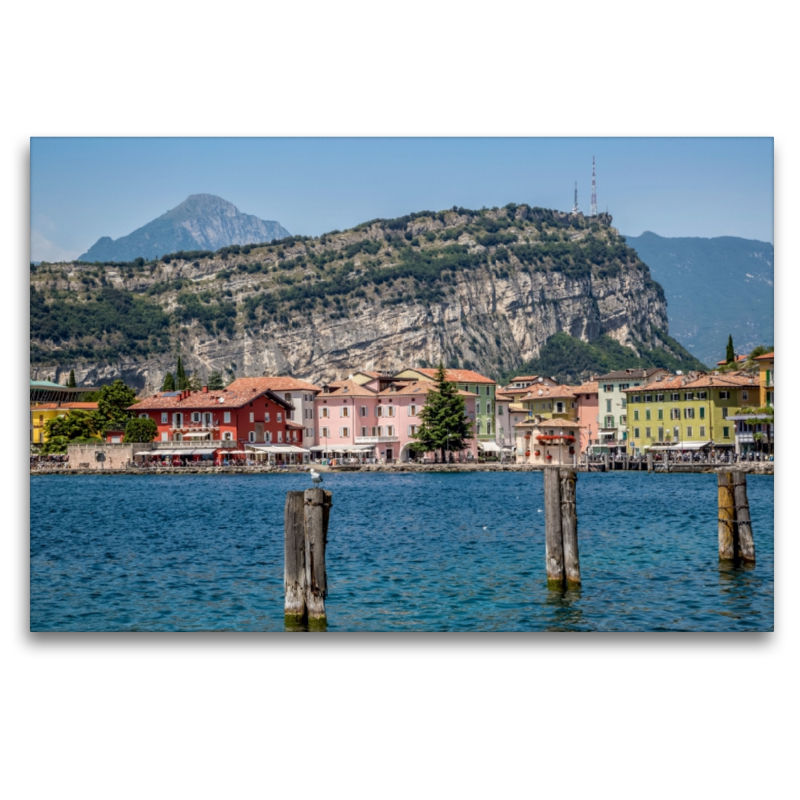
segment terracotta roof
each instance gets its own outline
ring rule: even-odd
[[[182,392],[161,392],[140,401],[130,406],[127,410],[136,411],[168,409],[187,409],[185,410],[240,408],[262,395],[266,395],[271,400],[288,409],[292,409],[293,405],[282,398],[269,389],[260,390],[256,388],[246,390],[230,391],[230,389],[189,392],[184,392],[185,397],[181,397]]]
[[[76,410],[97,410],[99,405],[95,402],[64,402],[62,403],[50,402],[47,403],[32,405],[31,410],[37,409],[42,410],[57,410],[61,409]]]
[[[289,421],[286,422],[286,427],[298,429],[302,429],[304,428],[303,424]]]
[[[380,397],[393,396],[404,396],[420,394],[426,394],[435,390],[435,386],[432,382],[423,380],[412,383],[393,391],[389,388],[385,389],[378,393]],[[479,397],[474,393],[468,392],[458,389],[457,394],[466,397]]]
[[[233,381],[227,388],[236,391],[245,389],[249,390],[254,388],[259,389],[270,389],[274,391],[283,391],[300,390],[321,392],[322,388],[309,382],[291,377],[285,376],[271,377],[265,376],[261,377],[239,378]]]
[[[756,357],[755,360],[774,360],[774,351],[769,353],[761,355]]]
[[[513,382],[526,381],[536,381],[539,376],[537,375],[532,375],[530,376],[516,376],[510,379],[509,383]]]
[[[318,395],[318,399],[323,399],[333,397],[373,397],[377,396],[377,392],[369,389],[351,380],[344,380],[330,383],[329,386],[332,390]]]
[[[717,375],[706,375],[674,376],[668,379],[652,382],[643,386],[633,387],[622,391],[626,393],[643,393],[659,391],[691,390],[695,389],[716,387],[723,388],[742,388],[759,386],[757,380],[753,377],[735,374]]]
[[[561,419],[544,419],[538,422],[535,420],[528,420],[518,423],[513,427],[539,427],[580,428],[584,426],[577,422]]]
[[[509,404],[509,412],[525,412],[526,410],[522,404],[514,402]]]
[[[577,387],[574,387],[574,392],[577,394],[590,394],[599,392],[599,388],[598,381],[589,381],[584,383]]]
[[[747,355],[737,355],[734,360],[734,362],[739,362],[746,361],[748,357]],[[729,363],[725,360],[717,361],[717,366],[723,366]]]
[[[597,377],[597,382],[602,382],[606,380],[613,380],[641,378],[648,378],[659,372],[666,371],[659,368],[652,368],[642,369],[635,369],[616,371],[605,374]]]
[[[445,374],[446,380],[452,382],[493,384],[496,382],[471,370],[459,369],[446,369]],[[417,372],[434,379],[438,370],[430,368],[412,368]]]
[[[385,373],[374,371],[363,370],[359,370],[354,373],[354,375],[361,374],[366,375],[374,379],[380,377]]]
[[[641,386],[631,387],[622,391],[625,393],[640,393],[650,391],[669,389],[679,389],[683,387],[686,380],[687,376],[670,376],[659,381],[657,380]]]
[[[545,398],[574,397],[577,388],[564,385],[552,386],[538,385],[532,388],[532,392],[520,399],[524,400],[537,400]]]

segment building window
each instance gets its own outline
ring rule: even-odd
[[[265,431],[264,434],[264,439],[265,443],[271,443],[272,441],[272,435],[270,431]],[[279,434],[279,438],[280,436],[280,431]]]
[[[168,441],[169,439],[168,434],[166,431],[161,433],[161,441],[164,442]]]
[[[232,433],[228,431],[223,433],[223,441],[232,441]]]
[[[150,416],[146,413],[140,413],[139,416],[139,418],[146,419]]]
[[[386,426],[386,435],[391,437],[395,435],[394,432],[394,426]]]
[[[344,406],[340,407],[340,417],[349,417],[349,407],[347,406]]]
[[[657,416],[658,420],[663,420],[663,409],[659,408],[657,411]]]
[[[703,400],[707,399],[707,392],[703,391],[704,392],[698,392],[697,395],[698,399]]]
[[[395,407],[393,406],[388,406],[387,409],[387,416],[390,417],[394,417],[395,415]]]
[[[664,394],[659,394],[655,396],[658,403],[664,402]]]
[[[694,398],[694,393],[692,392],[686,392],[685,395],[685,400],[688,401],[692,401]]]
[[[741,396],[742,400],[743,401],[747,401],[749,398],[749,394],[747,390],[742,390]]]
[[[677,442],[678,441],[680,440],[680,430],[677,426],[673,428],[673,440]]]
[[[198,412],[192,412],[191,417],[191,422],[196,423],[200,422],[200,413]]]
[[[328,427],[322,427],[321,430],[321,437],[326,438],[326,439],[330,436]]]
[[[730,397],[730,392],[728,391],[721,391],[720,390],[719,395],[720,400],[727,399],[731,398]]]
[[[161,423],[164,424],[168,423],[168,412],[162,412],[161,415]],[[41,417],[40,420],[41,422]]]
[[[691,438],[693,435],[693,426],[687,426],[686,432],[687,438]]]
[[[481,421],[479,418],[476,422],[476,434],[480,435],[481,431]]]
[[[603,391],[606,392],[613,392],[614,388],[613,384],[608,384],[603,386]]]
[[[650,409],[646,409],[645,412],[645,419],[649,421],[651,418],[651,411]]]
[[[490,386],[486,386],[486,394],[487,396],[491,396],[491,388]]]
[[[265,422],[270,422],[270,413],[269,411],[265,411]]]
[[[722,417],[723,419],[727,419],[728,415],[728,408],[724,407],[721,410]]]
[[[671,396],[671,401],[676,402],[680,401],[680,393],[672,393]]]
[[[693,419],[695,415],[695,410],[693,407],[689,407],[684,409],[684,418],[689,419]]]
[[[379,405],[376,408],[376,417],[382,417],[383,415],[383,407]]]
[[[254,443],[255,441],[255,432],[251,430],[248,434],[248,438],[249,442]]]
[[[636,427],[634,427],[634,438],[636,439],[640,438],[640,428]]]
[[[612,408],[612,402],[609,398],[607,401],[606,399],[606,410],[607,412],[611,412]]]
[[[658,441],[663,443],[664,439],[664,428],[659,426],[658,431]]]
[[[674,420],[676,419],[680,419],[680,408],[671,408],[670,411],[670,419]]]
[[[651,427],[646,427],[645,430],[645,438],[649,440],[652,439],[651,431]]]
[[[563,402],[559,401],[557,402],[556,403],[556,413],[563,413],[564,409],[564,405]]]
[[[620,418],[620,425],[626,425],[627,423],[627,416],[625,415],[621,415]]]
[[[645,395],[644,399],[646,403],[652,403],[653,401],[653,395]]]
[[[629,388],[631,386],[628,384],[620,384],[619,389],[620,387],[620,391],[623,391]]]
[[[605,427],[611,429],[609,428],[614,428],[614,417],[612,416],[606,416],[605,421]]]
[[[254,423],[254,416],[255,418],[254,412],[249,412],[249,419],[250,423]]]
[[[349,437],[350,433],[348,427],[343,427],[341,430],[341,436],[345,437]]]
[[[283,421],[282,418],[282,412],[277,412],[276,415],[276,419],[278,423],[281,423]]]
[[[634,421],[639,421],[639,411],[640,410],[636,409],[634,411]]]
[[[223,422],[229,424],[231,421],[231,412],[226,410],[223,414]]]
[[[280,444],[283,440],[283,433],[282,431],[278,431],[277,434],[277,440]]]
[[[412,416],[416,416],[417,414],[417,409],[416,405],[411,405],[409,409],[409,415]]]
[[[699,436],[703,438],[704,438],[706,434],[706,430],[705,426],[699,426]]]
[[[491,421],[487,421],[486,430],[487,435],[491,435],[492,431],[492,425]]]
[[[701,406],[699,409],[699,418],[704,420],[705,416],[705,407]]]
[[[361,406],[360,409],[360,416],[362,417],[366,417],[367,415],[367,407],[365,406]]]
[[[730,432],[729,434],[730,428],[727,426],[723,426],[723,438],[730,438]]]
[[[481,405],[480,401],[476,401],[476,412],[475,410],[476,415],[480,415],[481,413]]]
[[[323,418],[328,418],[329,416],[329,408],[325,406],[322,406],[320,410],[320,417]]]
[[[368,429],[366,426],[362,426],[361,429],[361,436],[363,437],[367,437],[368,435]]]
[[[412,436],[416,435],[419,426],[415,425],[409,425],[408,428],[408,436]]]

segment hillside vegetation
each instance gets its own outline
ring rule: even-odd
[[[57,364],[151,358],[161,353],[174,352],[193,336],[223,344],[241,336],[267,341],[274,332],[304,328],[312,318],[316,324],[417,304],[430,308],[451,304],[465,278],[479,277],[488,288],[504,283],[516,285],[536,275],[553,276],[591,297],[594,285],[623,285],[634,275],[645,293],[663,306],[664,292],[605,215],[590,218],[512,204],[502,209],[423,211],[395,219],[374,219],[345,232],[333,231],[316,238],[297,236],[249,245],[234,245],[214,251],[181,251],[154,260],[31,265],[31,364]],[[468,367],[476,346],[501,346],[502,330],[495,324],[494,343],[473,341],[459,353],[454,351],[445,360]],[[630,334],[647,348],[660,348],[667,340],[634,325]],[[520,366],[507,359],[496,366],[497,373]],[[687,355],[674,341],[676,364]],[[657,354],[633,354],[635,358],[659,358]]]

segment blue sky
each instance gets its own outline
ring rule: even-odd
[[[71,259],[86,251],[100,236],[122,237],[180,203],[191,193],[212,193],[229,200],[243,212],[279,222],[293,234],[316,235],[332,229],[343,229],[375,217],[392,217],[423,209],[440,210],[457,205],[472,208],[499,206],[514,202],[570,211],[577,180],[580,209],[589,213],[592,156],[596,156],[598,209],[610,211],[620,232],[634,236],[648,229],[663,236],[736,236],[773,242],[773,139],[761,138],[37,138],[31,140],[31,256],[33,260]]]

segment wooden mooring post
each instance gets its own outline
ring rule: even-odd
[[[578,545],[576,494],[577,471],[568,468],[545,467],[544,474],[545,531],[546,535],[546,567],[548,587],[552,589],[579,588],[581,584]]]
[[[653,472],[654,464],[654,455],[649,449],[646,455],[647,465],[647,472]]]
[[[324,627],[326,621],[325,598],[327,594],[327,582],[325,558],[329,515],[332,503],[331,492],[317,488],[287,492],[285,508],[285,616],[286,624],[292,627],[308,624],[314,627]]]
[[[718,472],[718,528],[719,560],[724,561],[755,563],[755,552],[746,486],[746,476],[744,472],[737,470]]]

